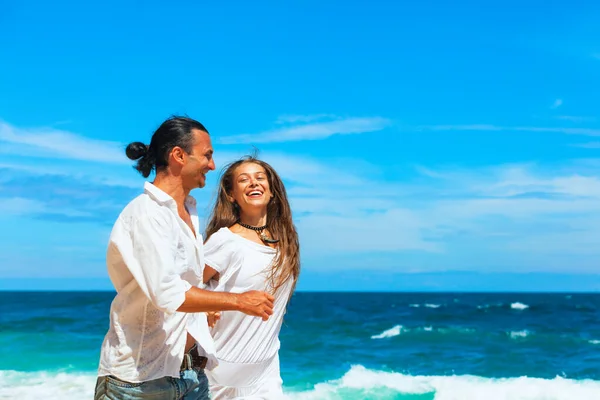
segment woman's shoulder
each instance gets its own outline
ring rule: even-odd
[[[218,230],[208,237],[204,244],[205,248],[209,248],[227,246],[231,246],[234,242],[235,238],[233,237],[233,233],[227,227],[223,227]]]
[[[230,231],[228,227],[222,227],[211,235],[210,236],[207,241],[207,242],[212,241],[225,241],[232,240],[232,232]]]

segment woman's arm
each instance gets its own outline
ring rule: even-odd
[[[220,277],[220,275],[216,270],[211,267],[207,265],[206,264],[204,269],[203,276],[203,281],[206,285],[211,279],[214,279],[218,281]]]

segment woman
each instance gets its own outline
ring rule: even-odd
[[[300,271],[299,244],[284,186],[280,178],[270,165],[253,157],[248,157],[230,164],[226,169],[221,179],[216,202],[206,231],[204,282],[216,290],[236,293],[253,289],[271,292],[275,297],[273,315],[264,323],[260,318],[246,317],[242,313],[229,311],[221,313],[212,330],[220,365],[216,369],[207,373],[211,387],[212,398],[216,400],[244,398],[278,399],[283,396],[278,353],[280,345],[278,337],[287,304],[294,290]]]

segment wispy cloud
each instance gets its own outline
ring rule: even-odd
[[[550,108],[552,109],[556,109],[560,107],[563,103],[563,100],[561,99],[556,99],[553,104],[552,104]]]
[[[37,200],[20,197],[13,197],[11,198],[0,198],[0,207],[5,215],[58,215],[66,217],[89,217],[90,213],[83,212],[66,207],[60,208],[50,208],[45,202]]]
[[[129,177],[122,172],[126,171],[122,165],[109,170],[104,165],[97,168],[93,166],[81,165],[67,167],[58,163],[51,165],[38,162],[34,164],[24,164],[0,162],[0,169],[4,174],[0,179],[0,184],[4,181],[11,178],[16,172],[22,176],[46,176],[50,179],[70,177],[69,179],[100,185],[128,188],[139,188],[142,184],[143,178],[131,169],[131,173]]]
[[[593,141],[595,142],[579,143],[575,144],[571,144],[572,147],[577,147],[591,149],[600,149],[600,141]]]
[[[304,123],[316,121],[326,119],[334,119],[337,117],[332,114],[316,114],[312,115],[282,115],[276,120],[276,124]]]
[[[84,176],[79,177],[71,175],[29,173],[23,170],[5,169],[0,169],[2,177],[0,181],[0,200],[5,201],[9,199],[21,199],[23,204],[27,201],[33,202],[31,208],[36,215],[47,214],[55,214],[68,215],[74,217],[93,217],[100,221],[105,216],[112,217],[118,213],[120,208],[142,191],[142,180],[138,183],[137,188],[91,180]],[[6,215],[18,213],[18,209],[14,207],[7,207],[2,214]]]
[[[18,128],[0,121],[0,149],[3,153],[16,154],[23,156],[35,156],[70,159],[115,164],[123,164],[128,162],[123,151],[124,146],[120,143],[94,139],[79,135],[70,132],[47,127],[35,128]]]
[[[292,125],[271,130],[255,134],[245,134],[223,137],[218,141],[223,144],[257,143],[276,142],[282,142],[306,140],[318,140],[327,138],[334,135],[353,134],[368,133],[383,130],[391,124],[390,120],[380,117],[350,118],[343,118],[325,121],[297,124],[297,122],[302,122],[307,121],[309,117],[303,116],[294,120]]]
[[[559,115],[561,116],[556,116],[555,119],[576,123],[591,122],[597,121],[595,117],[583,116],[581,116]]]
[[[491,131],[524,132],[530,132],[535,133],[539,132],[558,133],[577,135],[596,136],[600,136],[600,129],[588,128],[549,127],[517,126],[502,126],[486,124],[471,124],[469,125],[444,125],[422,126],[417,128],[417,130],[446,131]]]

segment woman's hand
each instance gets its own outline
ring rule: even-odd
[[[220,319],[221,315],[220,312],[206,312],[207,316],[208,326],[211,328],[215,326],[216,322]]]

